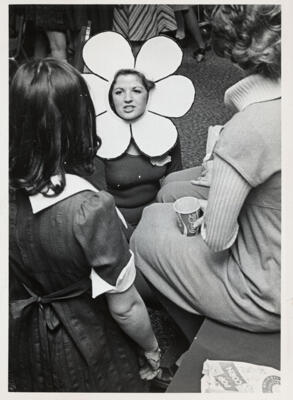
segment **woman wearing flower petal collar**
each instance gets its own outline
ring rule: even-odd
[[[114,197],[117,205],[130,225],[136,226],[141,216],[143,208],[154,201],[162,180],[168,173],[182,169],[179,135],[173,122],[166,117],[180,117],[190,109],[194,99],[194,87],[189,79],[180,75],[171,76],[181,64],[183,53],[175,41],[163,36],[155,37],[146,41],[135,58],[127,40],[122,36],[113,32],[105,32],[90,38],[83,48],[83,59],[90,73],[84,75],[90,89],[96,111],[98,133],[102,140],[102,144],[96,155],[105,162],[107,189]]]
[[[213,18],[213,44],[216,54],[229,58],[249,75],[226,91],[225,98],[226,105],[233,106],[237,113],[224,126],[215,147],[211,182],[204,216],[198,222],[201,226],[201,235],[187,237],[182,235],[176,225],[176,217],[171,203],[155,204],[146,208],[130,243],[136,257],[136,265],[156,289],[184,310],[194,314],[200,314],[233,326],[251,331],[262,332],[278,331],[280,327],[280,245],[281,213],[281,165],[280,154],[281,126],[280,120],[281,28],[281,13],[279,5],[225,5],[215,8]],[[189,189],[192,185],[187,183]]]
[[[148,390],[143,379],[151,379],[159,372],[160,360],[160,350],[152,329],[147,311],[133,284],[135,277],[135,265],[121,226],[125,222],[116,211],[112,196],[104,191],[98,191],[87,181],[79,176],[92,172],[94,156],[101,143],[96,133],[94,108],[85,81],[77,71],[67,63],[51,59],[32,61],[20,67],[12,80],[10,95],[10,307],[9,378],[11,391],[141,392]],[[141,354],[142,363],[139,367],[137,354]]]
[[[135,227],[139,221],[144,207],[154,201],[160,188],[160,180],[170,173],[182,169],[181,152],[179,139],[177,139],[175,146],[168,152],[161,157],[151,159],[140,151],[133,138],[130,143],[123,155],[113,160],[105,160],[105,174],[107,186],[107,190],[114,196],[116,204],[119,208],[129,225]],[[125,69],[117,72],[112,83],[109,94],[109,100],[114,112],[121,118],[130,123],[132,123],[139,119],[145,112],[150,91],[154,89],[155,84],[151,81],[147,80],[143,74],[137,71],[129,69]]]

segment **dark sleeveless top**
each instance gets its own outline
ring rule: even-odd
[[[115,202],[127,221],[131,225],[137,225],[141,217],[144,207],[154,201],[161,185],[160,181],[169,173],[182,169],[180,142],[178,140],[174,148],[169,153],[169,162],[160,166],[151,164],[150,158],[143,155],[132,155],[125,153],[122,156],[112,160],[105,160],[105,173],[108,192],[114,196]]]

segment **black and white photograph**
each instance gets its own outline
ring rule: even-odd
[[[3,285],[7,288],[6,337],[7,358],[3,360],[7,371],[4,391],[7,395],[57,393],[57,399],[63,393],[107,393],[112,395],[134,393],[168,398],[168,394],[197,394],[216,393],[235,400],[238,394],[282,396],[289,383],[283,375],[289,364],[283,357],[289,348],[290,330],[285,321],[293,318],[293,297],[288,278],[284,284],[283,260],[288,238],[284,246],[283,221],[284,182],[290,182],[280,173],[288,156],[283,151],[284,106],[283,102],[284,70],[283,22],[286,6],[281,2],[218,3],[150,2],[22,2],[7,3],[8,54],[7,79],[7,185],[1,189],[7,192],[7,261],[7,273]]]

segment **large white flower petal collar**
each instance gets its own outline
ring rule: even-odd
[[[92,37],[86,42],[83,48],[83,60],[89,72],[83,75],[88,84],[95,108],[97,123],[97,134],[102,138],[102,144],[97,153],[101,158],[110,159],[119,157],[126,151],[132,138],[142,153],[151,157],[159,157],[166,153],[175,145],[178,135],[176,127],[168,117],[179,117],[184,115],[190,108],[194,100],[195,90],[191,80],[181,75],[171,75],[177,70],[181,63],[183,55],[182,51],[175,41],[165,36],[159,36],[151,38],[144,43],[135,59],[128,41],[120,34],[113,32],[103,32]],[[109,103],[109,90],[115,74],[119,69],[134,69],[144,74],[146,78],[155,82],[155,88],[150,91],[146,111],[140,118],[131,123],[124,120],[114,113]]]

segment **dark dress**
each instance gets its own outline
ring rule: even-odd
[[[137,357],[134,351],[135,345],[122,331],[111,317],[103,294],[95,299],[91,298],[91,284],[89,277],[92,267],[99,276],[110,285],[114,285],[121,271],[130,259],[129,249],[120,227],[120,221],[116,213],[112,196],[105,192],[95,193],[87,190],[73,195],[33,215],[29,197],[21,190],[10,195],[10,281],[9,378],[11,391],[134,392],[146,391],[145,383],[139,379]]]
[[[138,223],[141,217],[144,208],[148,205],[155,201],[158,192],[161,186],[161,180],[168,174],[182,169],[181,150],[179,139],[174,147],[165,157],[169,157],[169,162],[158,165],[153,165],[149,157],[142,155],[133,155],[125,153],[120,157],[110,160],[105,160],[105,176],[107,185],[107,189],[114,197],[116,206],[119,208],[129,225],[135,227]],[[95,184],[92,177],[91,182]]]
[[[25,16],[27,21],[33,21],[36,28],[46,31],[59,31],[64,32],[69,29],[69,25],[71,18],[71,10],[69,6],[63,5],[25,5]]]

